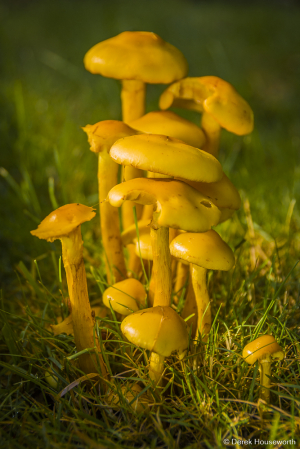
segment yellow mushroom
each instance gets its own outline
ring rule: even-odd
[[[151,400],[147,393],[139,394],[142,392],[142,388],[137,384],[131,384],[127,383],[121,387],[122,399],[126,401],[126,402],[135,412],[140,413],[144,413],[149,411],[149,407]],[[121,399],[120,395],[116,392],[112,391],[107,398],[107,402],[111,405],[116,405],[114,406],[120,405]]]
[[[197,111],[202,113],[202,117],[201,126],[206,136],[206,144],[201,148],[217,157],[219,149],[220,132],[222,128],[238,135],[244,135],[252,132],[254,123],[253,114],[252,110],[249,105],[238,93],[231,84],[215,76],[203,76],[205,77],[186,78],[174,83],[165,90],[161,96],[159,104],[160,108],[164,110],[170,107],[180,107]]]
[[[138,280],[130,278],[117,283],[105,290],[103,297],[103,301],[104,305],[108,308],[111,306],[114,311],[120,314],[122,319],[126,316],[134,312],[138,311],[141,305],[145,307],[146,296],[146,292],[142,284]]]
[[[277,342],[273,336],[269,335],[264,335],[247,344],[244,349],[242,355],[244,359],[248,364],[253,365],[257,360],[259,364],[260,376],[261,391],[260,389],[260,399],[264,400],[268,405],[270,401],[271,373],[271,365],[272,359],[278,361],[283,360],[284,356],[284,352]]]
[[[184,358],[188,344],[188,335],[185,322],[170,306],[159,306],[146,309],[132,314],[125,318],[121,325],[121,330],[123,334],[129,341],[137,346],[151,351],[149,373],[150,377],[156,385],[160,385],[162,375],[164,368],[164,358],[170,356],[173,352],[177,351],[180,359]]]
[[[220,216],[220,210],[207,198],[187,184],[183,182],[170,179],[155,179],[137,178],[115,186],[109,193],[108,199],[111,204],[116,207],[120,207],[124,201],[129,200],[134,201],[140,204],[153,204],[154,208],[153,219],[151,225],[151,235],[153,258],[153,268],[156,286],[154,304],[154,306],[160,305],[165,306],[170,305],[172,283],[171,264],[171,259],[169,247],[169,228],[182,229],[194,232],[203,232],[209,229],[213,226],[218,223]]]
[[[107,278],[109,284],[120,281],[126,277],[126,270],[121,239],[118,210],[105,201],[109,190],[118,183],[118,175],[119,165],[110,158],[109,151],[112,145],[120,138],[136,134],[136,131],[131,128],[120,121],[106,120],[97,123],[93,125],[87,125],[81,129],[87,133],[91,151],[98,154],[98,181],[99,197],[100,221],[102,240],[105,253],[105,259]]]
[[[88,348],[94,348],[95,344],[98,352],[102,374],[103,378],[107,378],[107,373],[105,365],[101,355],[100,346],[96,337],[94,344],[94,319],[89,301],[85,269],[83,257],[83,243],[81,233],[81,224],[92,219],[95,215],[93,208],[77,203],[65,205],[54,211],[43,220],[36,230],[30,232],[31,234],[51,242],[60,238],[62,245],[62,256],[65,269],[72,312],[72,318],[75,343],[78,352]],[[86,373],[92,373],[96,371],[97,367],[96,358],[95,354],[86,353],[79,356],[79,364],[81,369]]]
[[[192,264],[191,275],[192,273],[192,282],[196,300],[198,317],[197,328],[197,336],[201,335],[206,340],[211,327],[211,310],[209,297],[206,284],[206,273],[208,269],[217,270],[222,270],[226,271],[232,268],[235,262],[234,256],[232,251],[229,247],[214,230],[210,230],[202,233],[184,233],[178,236],[171,242],[170,251],[173,256]]]

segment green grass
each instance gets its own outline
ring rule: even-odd
[[[299,385],[299,283],[300,217],[299,213],[300,171],[299,77],[300,73],[300,8],[270,3],[258,4],[218,3],[170,1],[109,2],[56,0],[51,2],[0,3],[1,82],[0,93],[1,170],[0,175],[1,257],[0,422],[0,443],[5,448],[209,448],[224,447],[224,438],[294,439],[300,442]],[[111,406],[101,394],[97,377],[73,385],[82,375],[77,366],[73,338],[65,335],[54,337],[48,327],[69,314],[64,301],[67,291],[63,269],[60,279],[60,245],[40,241],[28,233],[53,209],[68,202],[79,202],[89,205],[97,205],[97,157],[89,151],[85,135],[79,127],[105,119],[121,119],[118,82],[86,73],[82,63],[83,55],[92,45],[125,30],[153,30],[183,51],[189,62],[191,76],[217,75],[232,83],[251,105],[255,113],[256,127],[251,136],[239,137],[223,132],[220,159],[226,172],[242,193],[243,206],[233,219],[217,228],[235,251],[237,263],[231,273],[210,273],[209,287],[215,321],[205,353],[203,365],[197,376],[191,369],[188,357],[182,364],[174,357],[166,359],[165,377],[168,385],[163,398],[150,387],[146,366],[149,354],[124,342],[118,323],[110,323],[109,339],[102,340],[113,378],[112,388],[120,392],[120,385],[131,379],[145,387],[153,404],[149,413],[136,414],[121,398],[122,406]],[[241,358],[242,347],[258,334],[272,333],[286,350],[285,361],[274,364],[272,398],[269,418],[262,421],[258,411],[259,381],[257,367],[249,367]],[[98,223],[97,218],[83,227],[86,263],[91,304],[100,304],[105,280]],[[147,110],[157,109],[158,96],[165,86],[149,86]],[[51,387],[44,378],[49,369],[59,378],[57,388]],[[97,320],[97,330],[105,336],[106,320]],[[186,113],[186,117],[199,124],[198,114]],[[69,389],[61,398],[59,393],[69,385]]]

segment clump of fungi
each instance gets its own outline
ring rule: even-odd
[[[206,270],[230,270],[235,262],[233,251],[212,228],[229,219],[240,206],[241,201],[238,191],[223,171],[218,159],[220,134],[222,128],[239,135],[249,134],[253,128],[253,114],[249,105],[229,83],[215,76],[187,78],[188,64],[182,52],[152,32],[132,32],[128,31],[99,43],[90,49],[84,57],[84,66],[92,73],[121,81],[122,121],[108,120],[84,126],[91,151],[98,154],[98,177],[101,233],[107,284],[102,300],[109,315],[111,309],[120,321],[127,355],[131,345],[149,352],[149,381],[158,390],[164,383],[165,358],[177,352],[182,364],[189,345],[189,334],[204,345],[209,335],[212,320],[211,303],[206,282]],[[80,369],[86,374],[100,372],[104,391],[109,381],[112,387],[105,399],[114,408],[124,401],[136,412],[148,411],[151,401],[140,384],[124,383],[119,387],[114,378],[110,380],[94,327],[95,315],[90,306],[83,256],[83,246],[80,225],[94,217],[95,211],[90,207],[75,203],[63,206],[50,214],[31,234],[49,241],[60,239],[70,299],[69,318],[51,328],[56,335],[63,332],[73,335],[77,351],[82,353],[78,359]],[[284,354],[271,336],[264,336],[246,346],[242,356],[251,364],[258,360],[261,373],[260,397],[268,403],[270,399],[270,374],[271,358],[282,359]],[[160,97],[159,105],[162,110],[145,113],[147,83],[170,84]],[[201,127],[166,109],[173,106],[201,112]],[[176,309],[179,299],[185,294],[185,302],[180,316]],[[47,383],[54,385],[54,377],[47,373]],[[137,222],[134,217],[133,207],[135,205]],[[126,261],[124,246],[129,255]],[[118,210],[121,206],[121,224]]]

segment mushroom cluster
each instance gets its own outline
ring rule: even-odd
[[[223,171],[218,158],[221,127],[240,136],[250,133],[253,128],[253,114],[249,105],[229,83],[215,76],[187,78],[188,64],[182,52],[152,32],[133,32],[127,31],[93,46],[84,57],[85,68],[92,73],[121,81],[122,120],[107,120],[82,127],[87,136],[91,151],[98,154],[98,173],[100,224],[107,285],[102,299],[107,312],[112,311],[121,322],[121,328],[126,344],[149,351],[149,377],[156,389],[163,385],[165,358],[175,353],[183,360],[189,345],[189,334],[200,343],[207,342],[212,322],[211,302],[206,282],[207,270],[229,270],[235,265],[234,253],[213,228],[231,217],[242,203],[237,189]],[[52,327],[54,333],[65,332],[73,334],[79,357],[79,366],[84,373],[97,372],[99,360],[103,385],[108,380],[108,374],[94,327],[94,315],[89,301],[83,255],[83,245],[80,228],[81,224],[92,219],[96,212],[90,207],[75,203],[63,206],[50,214],[31,234],[50,241],[60,238],[70,300],[70,315],[64,322]],[[265,336],[246,346],[243,356],[249,364],[259,361],[261,374],[261,398],[269,402],[271,358],[282,359],[284,354],[271,336]],[[147,83],[170,84],[158,100],[161,111],[145,112]],[[123,385],[121,389],[136,411],[148,408],[149,399],[134,400],[142,391],[140,384]],[[166,109],[173,106],[190,109],[201,113],[201,127]],[[119,399],[111,391],[107,401],[116,406]],[[186,299],[180,316],[176,307],[180,298]]]

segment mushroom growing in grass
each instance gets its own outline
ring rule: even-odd
[[[233,253],[229,246],[224,242],[215,230],[211,230],[201,233],[184,233],[178,236],[171,242],[170,251],[173,256],[183,260],[193,265],[191,270],[193,289],[194,289],[198,315],[197,330],[196,336],[200,335],[206,340],[211,327],[211,312],[210,301],[207,289],[206,278],[206,273],[208,269],[215,270],[222,270],[227,271],[231,269],[235,262]]]
[[[105,200],[110,189],[118,183],[118,175],[119,165],[110,158],[109,151],[114,142],[123,137],[136,134],[136,131],[131,128],[120,121],[106,120],[97,123],[93,125],[87,125],[81,129],[87,133],[91,151],[98,154],[98,181],[99,197],[100,221],[102,240],[105,253],[105,260],[108,283],[119,282],[126,277],[126,270],[121,239],[118,210],[105,201]]]
[[[65,205],[52,212],[41,223],[36,230],[30,232],[31,234],[51,242],[60,238],[62,245],[62,256],[65,269],[72,312],[72,318],[74,337],[77,350],[79,352],[96,346],[103,378],[107,378],[107,374],[106,367],[103,361],[98,340],[94,333],[94,319],[90,305],[87,286],[86,274],[83,257],[83,243],[81,233],[81,224],[92,219],[95,215],[94,209],[81,204],[76,203]],[[94,373],[97,369],[97,359],[95,353],[91,354],[88,352],[79,356],[79,363],[81,370],[87,373]]]
[[[171,302],[172,276],[171,271],[171,259],[169,247],[169,227],[188,230],[186,231],[203,232],[209,229],[213,226],[218,223],[220,216],[220,211],[213,203],[204,196],[184,182],[167,179],[154,179],[138,178],[123,183],[116,186],[109,192],[108,199],[111,204],[116,207],[120,207],[124,201],[129,200],[134,201],[140,204],[154,204],[154,209],[153,218],[151,224],[151,236],[153,259],[153,270],[155,278],[155,291],[154,306],[169,306]]]
[[[160,385],[164,368],[164,358],[170,356],[173,352],[177,351],[180,359],[184,358],[188,344],[188,335],[185,322],[170,306],[159,306],[150,308],[131,314],[124,319],[121,325],[121,330],[124,336],[132,343],[137,346],[151,351],[149,371],[150,378],[154,381],[155,385]]]
[[[264,335],[247,344],[243,350],[243,354],[242,355],[244,359],[248,364],[252,365],[258,360],[260,375],[260,383],[261,387],[260,392],[260,399],[264,400],[268,405],[270,401],[271,373],[271,366],[272,360],[277,361],[283,360],[284,356],[284,352],[277,342],[273,336],[269,335]]]
[[[132,409],[138,413],[147,413],[149,410],[151,402],[151,398],[145,393],[141,394],[143,390],[137,383],[133,384],[127,383],[120,388],[120,393],[116,391],[112,391],[107,398],[107,402],[111,405],[118,406],[118,411],[123,400]]]
[[[121,315],[121,319],[134,312],[138,311],[141,306],[145,307],[146,296],[146,292],[142,284],[138,280],[134,279],[127,279],[117,283],[105,290],[103,294],[103,304],[110,309],[110,305],[114,311]]]
[[[159,104],[160,108],[164,110],[170,107],[180,107],[197,111],[202,113],[201,126],[206,136],[206,142],[202,149],[218,157],[220,136],[221,127],[237,135],[245,135],[252,132],[254,124],[253,113],[248,103],[242,98],[231,84],[215,76],[206,76],[202,77],[189,77],[174,83],[165,90],[161,95]]]

